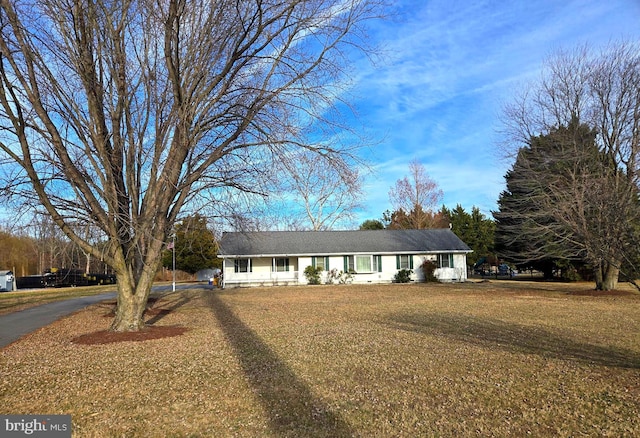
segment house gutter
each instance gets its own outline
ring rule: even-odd
[[[223,259],[228,258],[267,257],[302,257],[325,256],[363,255],[432,255],[445,253],[460,254],[467,254],[474,251],[472,250],[441,250],[439,251],[409,251],[387,252],[351,252],[347,253],[343,252],[335,253],[297,253],[289,254],[283,253],[261,254],[218,254],[218,257]]]

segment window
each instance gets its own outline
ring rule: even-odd
[[[453,254],[438,254],[438,267],[441,268],[452,268],[454,267],[453,262]]]
[[[344,256],[344,271],[347,272],[364,273],[381,272],[381,256],[377,255],[354,255],[349,256]]]
[[[351,273],[355,272],[354,256],[344,256],[344,272]]]
[[[413,256],[411,255],[397,255],[396,258],[396,268],[399,269],[413,269]]]
[[[328,271],[329,269],[329,257],[312,257],[312,266],[315,268],[320,268],[324,271]]]
[[[373,256],[373,267],[372,267],[374,272],[382,272],[382,268],[381,257],[380,255],[375,255],[377,256]]]
[[[235,259],[234,262],[234,272],[239,273],[246,273],[251,272],[251,266],[250,259]]]
[[[363,256],[358,254],[355,258],[356,272],[360,273],[371,272],[372,272],[372,257],[367,255]]]
[[[275,272],[288,272],[289,270],[289,258],[274,258],[272,267],[272,271]]]

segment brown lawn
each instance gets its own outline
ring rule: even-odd
[[[0,351],[0,414],[72,414],[74,437],[139,436],[342,437],[491,436],[640,436],[640,296],[624,285],[621,293],[593,296],[590,285],[495,281],[457,285],[432,284],[369,286],[329,286],[240,289],[217,291],[199,288],[167,295],[155,302],[147,317],[152,328],[140,339],[118,338],[107,332],[113,303],[104,303],[75,314],[30,335]]]

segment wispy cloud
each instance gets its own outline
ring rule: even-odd
[[[496,201],[503,187],[503,176],[509,164],[500,158],[496,144],[496,133],[502,103],[510,99],[517,85],[538,78],[544,59],[557,49],[586,43],[600,45],[619,38],[640,38],[640,2],[633,0],[606,2],[591,0],[560,2],[554,0],[502,2],[475,2],[436,0],[399,0],[396,4],[396,14],[389,20],[376,26],[371,37],[385,47],[385,61],[374,68],[359,66],[354,93],[361,98],[357,103],[364,124],[384,141],[373,150],[369,158],[376,164],[376,172],[367,183],[367,206],[362,219],[378,217],[388,208],[388,189],[407,173],[408,162],[417,157],[445,192],[444,203],[451,207],[459,203],[467,209],[477,205],[486,214],[496,208]]]

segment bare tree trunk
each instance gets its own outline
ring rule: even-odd
[[[603,269],[602,262],[595,267],[594,272],[595,276],[596,290],[602,290],[603,286],[603,279],[604,277],[603,273]]]
[[[111,330],[119,332],[126,331],[137,331],[142,330],[145,326],[143,315],[150,292],[132,293],[130,289],[118,283],[118,294],[116,315],[111,326]]]
[[[615,290],[618,284],[620,270],[616,262],[611,263],[602,261],[596,270],[596,290],[608,291]]]
[[[86,260],[85,267],[85,274],[89,274],[90,273],[91,255],[92,254],[83,251],[83,253],[85,256],[85,262]]]
[[[602,290],[607,291],[616,289],[618,283],[619,273],[619,268],[614,265],[614,263],[606,263],[606,269],[604,273],[604,277],[602,286]]]
[[[118,291],[117,308],[115,317],[110,330],[117,331],[137,331],[142,330],[145,326],[143,316],[150,293],[152,288],[156,270],[159,268],[161,259],[159,256],[161,249],[158,245],[153,245],[143,263],[136,263],[142,266],[138,274],[130,270],[131,263],[124,263],[124,258],[118,258],[123,262],[117,264],[116,269]]]

